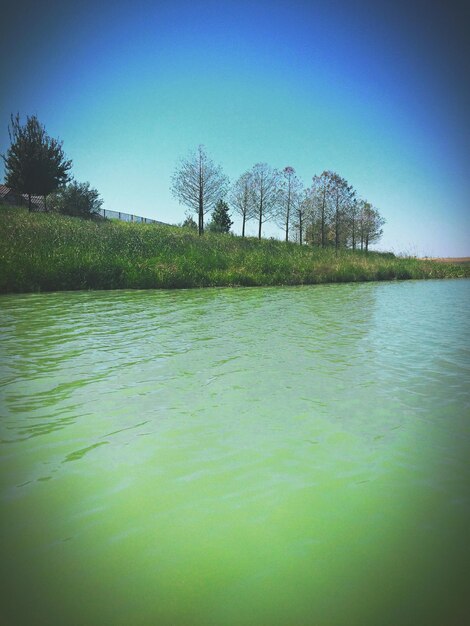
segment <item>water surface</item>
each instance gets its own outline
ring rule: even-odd
[[[458,280],[229,290],[87,292],[7,296],[0,299],[1,360],[0,479],[0,624],[90,626],[100,625],[215,626],[367,626],[465,623],[470,516],[469,427],[469,326],[470,280]]]

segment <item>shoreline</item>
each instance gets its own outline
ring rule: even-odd
[[[470,276],[443,276],[439,277],[420,277],[398,278],[375,278],[360,280],[355,280],[343,281],[333,280],[321,282],[287,283],[276,283],[249,285],[237,284],[215,284],[199,286],[199,285],[180,287],[111,287],[95,288],[93,287],[72,289],[74,288],[27,291],[0,291],[0,298],[11,296],[19,296],[53,294],[64,294],[112,292],[122,292],[126,291],[139,292],[155,291],[162,292],[167,292],[221,289],[228,290],[234,290],[247,289],[251,290],[262,289],[290,288],[315,287],[338,285],[363,285],[373,283],[407,283],[415,281],[424,282],[450,280],[454,281],[470,279]]]
[[[334,246],[319,248],[276,240],[208,233],[201,237],[191,229],[173,226],[162,226],[110,221],[93,221],[47,213],[30,213],[0,206],[0,294],[129,289],[187,289],[191,288],[292,286],[422,279],[470,278],[470,263],[442,262],[426,259],[397,257],[392,253],[354,250],[344,247],[336,252]]]

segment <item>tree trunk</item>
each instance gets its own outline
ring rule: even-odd
[[[204,231],[203,217],[204,215],[204,184],[202,172],[201,160],[200,159],[199,170],[199,193],[198,202],[199,206],[198,213],[198,233],[201,237]]]
[[[352,245],[354,251],[356,248],[355,229],[355,220],[353,217],[352,224]]]
[[[247,214],[243,213],[242,230],[242,237],[245,237],[245,229],[246,215]]]
[[[262,226],[263,209],[261,204],[260,208],[259,219],[259,226],[258,239],[261,240]]]
[[[289,176],[288,197],[287,205],[286,218],[286,237],[285,239],[288,243],[289,227],[290,210],[291,204],[291,179]]]
[[[302,238],[303,234],[303,229],[302,216],[303,215],[299,214],[299,243],[301,246],[303,242]]]
[[[264,183],[262,183],[260,190],[260,194],[259,215],[259,226],[258,239],[261,240],[262,228],[263,217],[264,201],[264,186],[263,188]]]
[[[201,194],[199,200],[198,221],[198,235],[202,235],[204,230],[203,217],[203,205],[202,196]]]
[[[321,220],[321,247],[324,248],[325,246],[325,211],[326,191],[324,190],[322,203]]]
[[[335,250],[336,254],[337,254],[339,246],[339,205],[338,196],[336,199],[335,221]]]

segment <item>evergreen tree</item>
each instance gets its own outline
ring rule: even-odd
[[[212,213],[212,220],[207,228],[212,232],[225,233],[229,233],[231,227],[233,223],[230,217],[228,204],[224,200],[219,200],[216,205],[214,210]]]
[[[47,135],[45,128],[38,120],[36,116],[28,116],[25,125],[21,126],[19,114],[15,116],[11,115],[11,123],[9,127],[10,146],[6,155],[2,155],[5,165],[5,184],[18,192],[27,194],[29,201],[29,210],[31,210],[31,195],[47,196],[69,180],[68,173],[73,163],[66,159],[62,146],[62,142]]]
[[[189,215],[188,214],[186,218],[184,221],[181,226],[184,228],[189,228],[194,230],[198,230],[198,226],[194,219]]]

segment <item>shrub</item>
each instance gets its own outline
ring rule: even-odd
[[[49,205],[52,210],[59,212],[65,215],[84,218],[92,218],[98,216],[103,202],[97,190],[90,187],[90,183],[80,183],[76,181],[72,181],[71,183],[61,188],[51,196]]]

